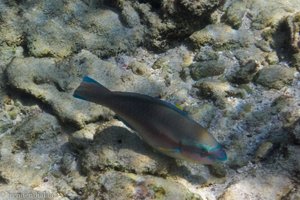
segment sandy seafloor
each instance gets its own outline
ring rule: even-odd
[[[101,0],[51,0],[0,0],[0,200],[29,199],[69,199],[140,200],[145,199],[192,200],[241,200],[300,200],[300,0],[189,0]],[[173,159],[155,151],[128,128],[107,108],[73,98],[72,94],[84,75],[89,75],[111,90],[136,92],[160,98],[179,106],[204,127],[224,146],[228,156],[228,161],[210,166]]]

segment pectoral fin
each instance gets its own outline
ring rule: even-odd
[[[171,148],[157,147],[156,148],[156,149],[166,154],[174,154],[181,153],[181,148],[179,147]]]

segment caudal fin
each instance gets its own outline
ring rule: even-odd
[[[82,81],[81,83],[75,91],[74,90],[73,96],[80,99],[93,102],[95,103],[104,104],[107,97],[111,92],[111,91],[106,88],[102,85],[93,79],[87,76],[85,76]]]

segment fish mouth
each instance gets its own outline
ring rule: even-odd
[[[223,148],[220,145],[219,148],[216,149],[216,150],[209,152],[209,158],[215,160],[222,161],[226,161],[227,159],[227,155]]]

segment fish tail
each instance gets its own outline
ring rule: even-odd
[[[80,99],[96,103],[105,104],[105,101],[111,92],[111,91],[93,79],[87,76],[85,76],[80,84],[76,90],[74,91],[73,96]]]

